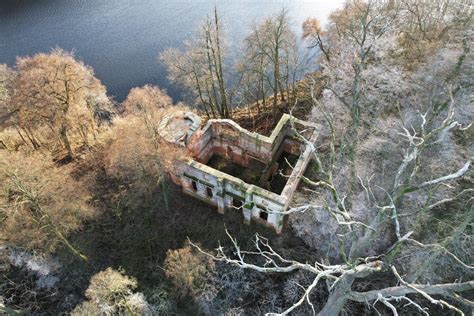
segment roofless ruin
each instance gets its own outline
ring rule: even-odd
[[[317,136],[315,125],[308,122],[297,119],[285,113],[269,137],[246,130],[233,121],[226,119],[211,119],[202,127],[200,117],[193,112],[179,111],[165,116],[159,124],[159,133],[167,141],[187,148],[192,158],[181,159],[171,175],[173,182],[182,187],[183,192],[217,207],[219,213],[224,213],[226,209],[233,210],[242,210],[245,222],[255,221],[273,228],[280,234],[283,227],[285,212],[288,208],[299,181],[311,158],[311,150],[298,135],[302,135],[313,144]]]

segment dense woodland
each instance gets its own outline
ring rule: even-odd
[[[471,315],[474,305],[473,116],[473,81],[474,77],[472,3],[467,0],[349,0],[331,14],[326,25],[309,16],[302,26],[302,39],[296,35],[286,9],[255,22],[242,44],[236,61],[218,10],[211,12],[182,50],[170,48],[156,58],[166,66],[168,80],[181,89],[185,103],[175,103],[163,90],[152,84],[132,89],[123,103],[114,100],[84,61],[61,49],[18,58],[15,66],[0,65],[0,314],[128,315],[252,315],[256,314],[327,315]],[[206,118],[231,118],[251,130],[269,134],[283,112],[317,123],[320,135],[314,144],[304,140],[313,150],[313,161],[288,212],[288,222],[280,236],[257,224],[244,225],[240,212],[231,210],[220,216],[213,208],[181,193],[169,180],[167,171],[184,151],[161,140],[156,128],[163,114],[188,107]]]

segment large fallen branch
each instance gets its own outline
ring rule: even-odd
[[[453,297],[453,292],[465,292],[474,290],[474,281],[467,281],[469,282],[457,283],[452,283],[432,285],[412,284],[409,286],[404,285],[384,288],[385,289],[375,290],[364,292],[359,292],[351,291],[349,294],[349,299],[358,302],[367,302],[377,300],[380,294],[384,297],[393,296],[402,296],[410,294],[415,294],[419,291],[425,292],[426,294],[433,295],[440,295],[449,297]]]

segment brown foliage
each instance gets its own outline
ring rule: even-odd
[[[400,21],[399,26],[400,30],[399,43],[403,50],[402,54],[407,61],[406,67],[411,69],[416,67],[428,56],[435,52],[447,41],[451,40],[456,32],[460,32],[462,28],[470,25],[472,18],[472,5],[470,1],[462,0],[451,1],[445,0],[422,1],[416,0],[403,0],[400,6]]]
[[[162,139],[158,132],[158,126],[164,115],[175,109],[159,109],[146,113],[140,112],[130,114],[123,118],[114,119],[114,125],[104,137],[106,139],[103,151],[103,165],[108,176],[120,182],[122,186],[121,194],[117,198],[126,194],[126,205],[136,205],[148,201],[151,195],[161,194],[166,206],[168,207],[168,190],[165,183],[170,171],[175,170],[182,165],[181,160],[188,156],[188,152],[182,147],[169,143]]]
[[[38,153],[27,156],[17,152],[12,153],[2,150],[0,154],[0,181],[2,185],[0,189],[0,210],[2,237],[8,244],[33,249],[40,249],[47,252],[53,251],[61,242],[76,254],[80,255],[67,240],[67,236],[81,228],[84,221],[94,216],[94,210],[89,207],[88,202],[89,198],[88,193],[81,189],[81,184],[72,179],[65,168],[57,168],[51,163],[51,159]]]
[[[15,78],[16,72],[5,64],[0,64],[0,117],[2,114],[2,112],[7,110],[6,105],[7,107],[7,102],[13,91],[13,87],[12,85]]]
[[[109,267],[109,268],[96,274],[91,278],[89,286],[86,291],[86,296],[89,300],[82,303],[73,310],[72,315],[90,315],[94,314],[109,315],[123,314],[130,315],[140,315],[147,311],[148,305],[141,293],[132,294],[132,290],[136,289],[138,285],[137,280],[126,275],[121,270],[117,271]]]
[[[204,290],[214,271],[214,263],[211,258],[199,252],[188,244],[185,247],[174,250],[168,250],[164,265],[166,276],[171,279],[182,296],[190,295],[194,298],[197,298]]]
[[[74,58],[73,54],[57,49],[48,54],[43,53],[37,54],[32,57],[18,58],[17,63],[18,75],[14,84],[14,93],[11,100],[11,106],[17,114],[17,122],[20,127],[29,132],[34,140],[34,130],[43,127],[51,133],[52,137],[46,136],[46,142],[61,144],[70,156],[72,156],[74,144],[69,138],[76,137],[82,142],[87,143],[88,134],[94,130],[94,123],[92,110],[88,106],[87,100],[92,96],[105,96],[105,88],[95,76],[92,69]]]
[[[123,103],[124,112],[127,114],[137,114],[141,112],[146,112],[155,111],[158,109],[168,108],[172,106],[172,99],[167,95],[165,91],[161,90],[159,87],[151,85],[146,85],[142,87],[138,87],[131,89],[126,99]]]
[[[309,18],[304,21],[302,26],[303,32],[302,36],[309,44],[309,48],[317,48],[321,50],[325,57],[328,62],[330,61],[330,52],[327,44],[327,40],[325,38],[327,34],[322,28],[320,23],[318,19],[314,18]]]
[[[177,167],[176,162],[188,155],[185,149],[167,142],[160,137],[157,130],[157,126],[163,116],[167,111],[157,111],[153,117],[153,121],[146,120],[144,125],[144,117],[134,115],[130,115],[125,118],[116,119],[113,127],[110,132],[111,139],[106,150],[105,162],[106,170],[109,174],[144,191],[153,188],[166,176],[167,172]]]
[[[158,150],[144,125],[142,123],[138,117],[128,117],[125,119],[120,119],[116,120],[111,132],[112,139],[109,146],[106,150],[105,163],[106,170],[109,175],[116,177],[125,183],[133,183],[145,191],[150,184],[149,181],[153,181],[154,183],[158,183],[164,174],[160,164]]]
[[[319,20],[315,18],[307,18],[303,23],[303,27],[302,25],[303,31],[303,38],[305,38],[316,35],[317,36],[318,34],[322,34],[322,29]]]

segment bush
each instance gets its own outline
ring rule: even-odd
[[[191,297],[196,298],[204,292],[214,272],[214,263],[210,257],[200,253],[188,244],[181,249],[169,250],[164,263],[165,273],[167,277],[171,279],[182,296],[190,295]]]
[[[107,315],[122,314],[140,314],[145,313],[149,310],[149,306],[142,293],[133,293],[132,290],[136,289],[137,285],[136,279],[128,277],[121,271],[116,271],[109,267],[105,270],[96,274],[91,278],[89,287],[86,291],[86,296],[89,300],[82,303],[73,310],[72,315],[92,315],[103,314]]]

